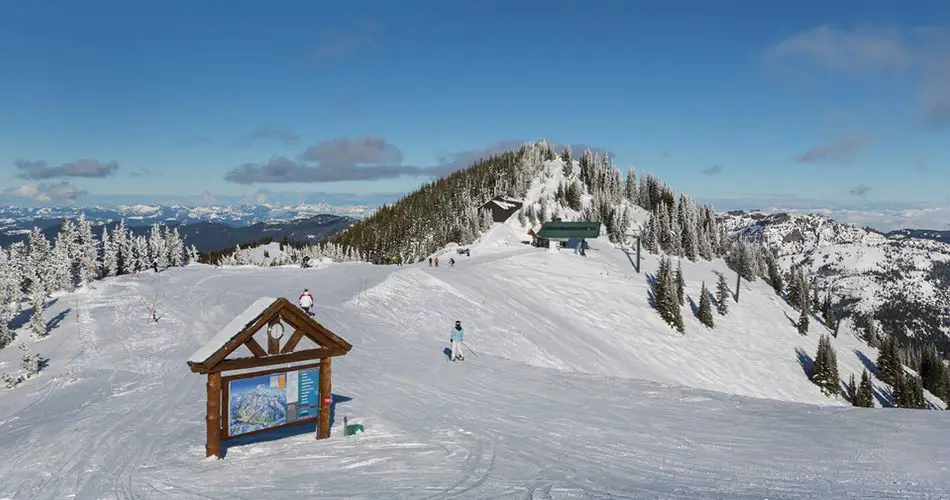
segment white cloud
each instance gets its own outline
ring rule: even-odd
[[[72,202],[81,196],[87,194],[87,192],[78,188],[69,181],[63,181],[56,183],[32,183],[23,185],[3,191],[4,195],[15,198],[31,200],[38,203],[50,203],[55,204]]]

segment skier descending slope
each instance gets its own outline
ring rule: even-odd
[[[454,327],[451,331],[450,337],[451,353],[451,357],[452,361],[460,360],[464,360],[461,351],[461,345],[463,340],[464,332],[460,321],[456,321]]]
[[[299,305],[308,315],[312,317],[311,307],[313,306],[314,302],[313,298],[308,289],[304,289],[298,300]]]

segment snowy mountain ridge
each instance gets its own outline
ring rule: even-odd
[[[889,236],[850,224],[843,224],[821,214],[766,214],[736,211],[721,215],[722,223],[732,239],[760,243],[775,253],[786,272],[794,265],[804,266],[815,278],[822,293],[831,291],[846,313],[861,312],[873,314],[888,333],[902,340],[909,338],[934,342],[943,349],[950,347],[948,320],[950,316],[950,277],[946,274],[950,263],[950,244],[901,234]]]

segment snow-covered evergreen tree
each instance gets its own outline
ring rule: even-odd
[[[668,263],[666,258],[661,258],[659,262],[658,269],[651,283],[656,310],[660,313],[661,317],[665,317],[663,310],[666,304],[666,296],[674,291],[668,288],[665,277],[668,272],[667,267]]]
[[[143,235],[136,235],[134,238],[133,254],[134,258],[133,272],[140,272],[149,268],[151,264],[150,260],[148,239]]]
[[[149,235],[148,244],[149,265],[157,262],[159,269],[163,269],[169,266],[168,257],[168,252],[166,246],[166,242],[164,234],[164,227],[156,223],[151,226]]]
[[[732,294],[724,274],[722,273],[718,273],[717,289],[716,294],[717,312],[721,315],[726,315],[728,312],[728,301]]]
[[[649,219],[645,237],[644,246],[646,250],[654,254],[659,253],[659,233],[660,229],[659,227],[658,212],[654,210]]]
[[[92,281],[96,278],[98,270],[98,247],[97,242],[94,236],[91,223],[86,218],[84,213],[80,213],[76,226],[76,246],[77,254],[76,263],[78,267],[78,281],[77,285],[80,287],[84,286]]]
[[[697,313],[697,317],[701,323],[710,328],[714,328],[714,322],[709,294],[705,282],[702,282],[700,297]]]
[[[677,291],[675,294],[668,294],[666,298],[667,304],[666,309],[669,315],[668,322],[675,327],[678,332],[684,333],[685,329],[682,316],[681,303],[678,296],[678,280],[672,271],[668,271],[666,278],[666,286]],[[671,270],[671,263],[667,268]]]
[[[767,261],[767,269],[769,281],[773,288],[776,294],[780,296],[783,295],[784,287],[780,269],[773,253],[769,252],[766,257]]]
[[[119,251],[116,239],[117,233],[110,233],[107,226],[103,225],[101,240],[102,248],[102,255],[103,271],[106,276],[116,276],[118,273],[119,255]]]
[[[12,343],[15,338],[15,335],[9,324],[10,320],[7,313],[0,311],[0,350]]]
[[[653,283],[653,289],[657,310],[662,318],[671,326],[675,328],[680,332],[684,332],[684,327],[681,309],[678,297],[678,288],[675,273],[672,268],[672,264],[668,257],[661,258],[659,267]]]
[[[840,394],[840,381],[836,357],[836,352],[831,344],[830,339],[827,334],[822,334],[819,339],[814,366],[814,372],[811,379],[817,385],[821,388],[823,393],[829,396],[834,396]]]
[[[177,227],[170,229],[166,228],[165,235],[165,246],[167,253],[167,261],[170,266],[179,267],[183,265],[185,261],[185,253],[184,244]]]
[[[876,364],[880,372],[879,376],[882,381],[888,384],[894,385],[897,374],[903,372],[903,366],[899,356],[899,346],[896,340],[889,335],[885,335],[878,350],[878,355],[876,360]]]
[[[48,334],[47,329],[46,322],[43,317],[43,313],[45,304],[46,293],[42,286],[38,281],[34,281],[34,283],[31,287],[30,292],[31,303],[33,310],[30,320],[28,324],[28,329],[34,339],[39,339],[43,338]]]
[[[75,246],[74,241],[75,235],[71,221],[67,220],[62,226],[55,239],[52,254],[50,273],[50,279],[51,289],[58,290],[72,291],[75,285],[75,276],[74,271],[76,267],[74,263],[75,251]]]
[[[862,374],[860,383],[857,390],[856,397],[857,403],[855,406],[870,408],[874,407],[873,403],[874,395],[873,386],[867,370],[865,369]]]
[[[5,249],[0,248],[0,349],[4,348],[14,340],[15,336],[9,325],[14,313],[14,303],[19,291],[19,283],[16,279],[15,270],[11,262]]]
[[[857,391],[857,383],[856,385],[854,374],[852,373],[849,379],[846,389],[846,396],[848,400],[852,403],[852,406],[858,406]]]
[[[797,330],[800,335],[807,335],[809,327],[809,317],[807,311],[801,311],[800,316],[797,323]]]
[[[632,205],[638,205],[639,192],[636,179],[636,171],[633,169],[628,169],[625,184],[625,196],[627,201]]]
[[[119,274],[130,274],[137,271],[135,260],[135,245],[133,237],[130,235],[123,218],[119,222],[113,233],[118,253],[118,262]]]
[[[39,228],[34,226],[28,237],[28,254],[29,262],[27,272],[30,279],[35,279],[39,281],[41,287],[45,290],[50,291],[55,290],[53,280],[51,265],[52,250],[49,242],[45,236]]]
[[[695,262],[699,256],[699,233],[696,201],[681,194],[678,207],[679,231],[681,235],[681,244],[683,251],[683,255],[690,260]]]
[[[681,261],[678,261],[678,266],[674,277],[676,285],[677,300],[680,306],[685,305],[685,282],[682,270]]]
[[[199,259],[199,252],[193,244],[188,247],[188,263],[197,263]]]
[[[38,374],[41,367],[41,358],[39,354],[32,351],[25,342],[20,344],[21,356],[21,365],[22,379],[28,379]]]
[[[908,389],[904,372],[902,371],[897,372],[891,385],[891,402],[894,407],[901,408],[907,408],[906,403],[909,398],[907,395]]]

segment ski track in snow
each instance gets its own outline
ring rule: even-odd
[[[636,274],[623,252],[597,240],[588,257],[486,242],[483,254],[474,245],[471,259],[455,255],[457,267],[399,266],[339,265],[314,270],[192,267],[98,281],[93,288],[63,296],[46,314],[73,308],[48,339],[35,344],[51,363],[39,376],[0,396],[0,498],[22,499],[501,498],[533,499],[714,498],[746,499],[851,498],[950,498],[948,412],[854,408],[823,396],[805,377],[793,350],[798,346],[813,357],[819,325],[808,337],[800,337],[786,316],[791,310],[771,296],[765,283],[744,284],[739,301],[712,331],[701,327],[685,305],[686,336],[669,329],[647,305],[646,274]],[[306,286],[315,294],[317,319],[355,345],[352,352],[334,362],[334,394],[353,399],[335,403],[333,438],[315,442],[312,425],[281,434],[281,438],[224,442],[225,461],[204,459],[205,377],[190,372],[184,360],[222,326],[259,296],[284,296],[293,299]],[[847,333],[835,339],[842,379],[863,369],[855,348],[873,360],[876,353]],[[455,318],[466,327],[466,361],[451,364],[442,353]],[[715,285],[709,263],[683,263],[689,293],[698,303],[699,280]],[[365,434],[341,437],[342,416],[367,426]],[[147,305],[158,296],[159,322],[149,323]],[[0,359],[15,365],[17,349],[4,349]],[[644,271],[655,270],[656,257],[644,254]]]

